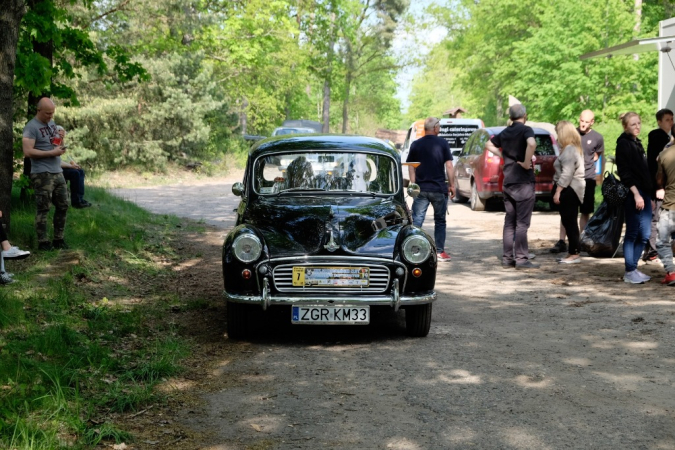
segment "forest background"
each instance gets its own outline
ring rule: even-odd
[[[580,62],[582,54],[637,38],[658,36],[658,22],[673,15],[675,0],[467,0],[425,1],[426,8],[411,8],[408,0],[26,0],[5,0],[9,4],[0,14],[3,24],[11,11],[17,19],[16,59],[11,96],[11,121],[0,120],[0,135],[14,138],[0,142],[0,173],[5,177],[21,170],[21,128],[33,113],[29,107],[39,95],[51,95],[57,102],[56,122],[68,130],[68,154],[90,171],[107,171],[125,167],[156,171],[166,170],[167,165],[199,162],[203,171],[210,172],[243,163],[249,144],[241,138],[244,134],[267,135],[285,119],[319,120],[329,132],[374,135],[377,128],[406,129],[412,121],[460,105],[489,125],[504,124],[509,94],[518,97],[527,107],[532,121],[576,120],[584,108],[596,111],[597,128],[604,132],[610,148],[621,130],[616,117],[631,109],[642,114],[646,129],[653,126],[657,102],[657,53]],[[403,106],[396,77],[403,71],[416,71]],[[0,191],[0,208],[8,208],[11,185],[3,182]],[[7,59],[7,40],[0,36],[2,58]],[[437,43],[429,37],[441,30],[445,37]],[[6,61],[0,60],[0,70],[7,72]],[[15,178],[14,185],[26,182]]]

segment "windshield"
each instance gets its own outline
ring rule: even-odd
[[[397,192],[398,186],[397,166],[393,159],[383,155],[348,152],[309,152],[305,153],[276,154],[257,158],[254,168],[254,190],[260,194],[281,194],[285,192],[298,192],[303,191],[314,192],[359,192],[391,195]]]
[[[275,136],[279,135],[298,134],[307,134],[316,132],[312,129],[308,128],[278,128],[274,131],[273,135]]]
[[[550,135],[541,135],[537,134],[539,135],[535,135],[536,145],[536,150],[534,154],[544,156],[552,156],[556,155],[555,149]]]

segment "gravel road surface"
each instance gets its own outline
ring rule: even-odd
[[[582,264],[559,266],[547,249],[557,240],[559,219],[556,213],[535,211],[530,232],[530,246],[542,268],[534,271],[503,270],[499,263],[503,211],[473,212],[466,205],[452,204],[449,208],[447,247],[453,259],[439,268],[431,332],[427,338],[406,338],[403,312],[376,314],[370,326],[334,327],[292,326],[285,312],[263,317],[256,337],[246,342],[228,340],[224,332],[224,309],[202,312],[204,321],[217,320],[220,325],[203,331],[203,365],[196,368],[183,394],[193,397],[195,405],[173,411],[172,424],[182,430],[184,438],[173,446],[135,444],[138,448],[263,449],[591,449],[675,449],[675,289],[660,285],[664,270],[658,262],[640,267],[655,279],[643,286],[622,283],[623,259],[583,258]],[[221,228],[208,236],[214,250],[193,266],[207,265],[211,275],[200,281],[212,290],[223,289],[218,275],[218,241],[232,224],[237,200],[231,193],[229,183],[119,190],[114,192],[156,213],[171,214],[201,220]],[[430,212],[424,227],[433,235],[433,220]]]

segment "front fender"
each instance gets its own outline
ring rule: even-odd
[[[417,294],[430,292],[434,289],[438,262],[435,243],[433,238],[422,229],[412,225],[404,226],[399,234],[396,245],[395,259],[403,263],[406,267],[408,273],[407,280],[403,289],[403,293],[408,294]],[[419,264],[411,264],[402,256],[402,245],[406,238],[415,235],[419,235],[425,237],[431,245],[431,252],[428,259]],[[422,271],[421,276],[417,277],[413,276],[412,272],[416,267]]]
[[[257,268],[260,263],[269,259],[269,252],[264,238],[260,232],[253,227],[244,224],[236,227],[226,236],[222,249],[222,264],[224,288],[227,293],[243,295],[258,294],[262,291],[258,283]],[[262,242],[262,251],[260,257],[255,261],[245,263],[236,258],[233,252],[232,247],[234,240],[239,236],[245,234],[253,234]],[[251,271],[251,277],[247,279],[242,276],[243,271],[247,269]]]

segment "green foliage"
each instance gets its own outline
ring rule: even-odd
[[[469,109],[471,117],[480,117],[489,125],[504,123],[509,94],[515,96],[527,106],[530,120],[554,123],[563,119],[576,121],[580,112],[585,109],[595,110],[597,123],[614,122],[620,113],[631,110],[641,113],[644,117],[653,115],[656,108],[657,54],[643,54],[637,59],[627,56],[581,61],[578,56],[605,47],[619,44],[634,38],[636,19],[633,2],[618,0],[581,0],[542,2],[535,0],[480,0],[462,0],[454,3],[454,8],[435,7],[430,10],[437,22],[447,25],[448,37],[432,53],[424,70],[414,81],[412,103],[408,120],[438,113],[451,104]],[[658,21],[666,18],[666,2],[645,2],[638,36],[652,37],[657,34]],[[436,88],[439,78],[444,80],[443,93]]]
[[[99,93],[101,97],[90,94],[84,97],[80,107],[63,107],[58,110],[60,122],[68,131],[69,153],[77,161],[105,169],[121,166],[135,165],[158,170],[168,161],[180,161],[202,158],[212,158],[219,152],[211,145],[212,139],[229,137],[228,128],[223,126],[222,120],[227,117],[224,101],[220,98],[210,65],[204,62],[202,53],[191,54],[173,54],[161,59],[146,60],[145,65],[153,79],[145,83],[134,82]],[[211,133],[211,126],[218,126],[219,133]]]

